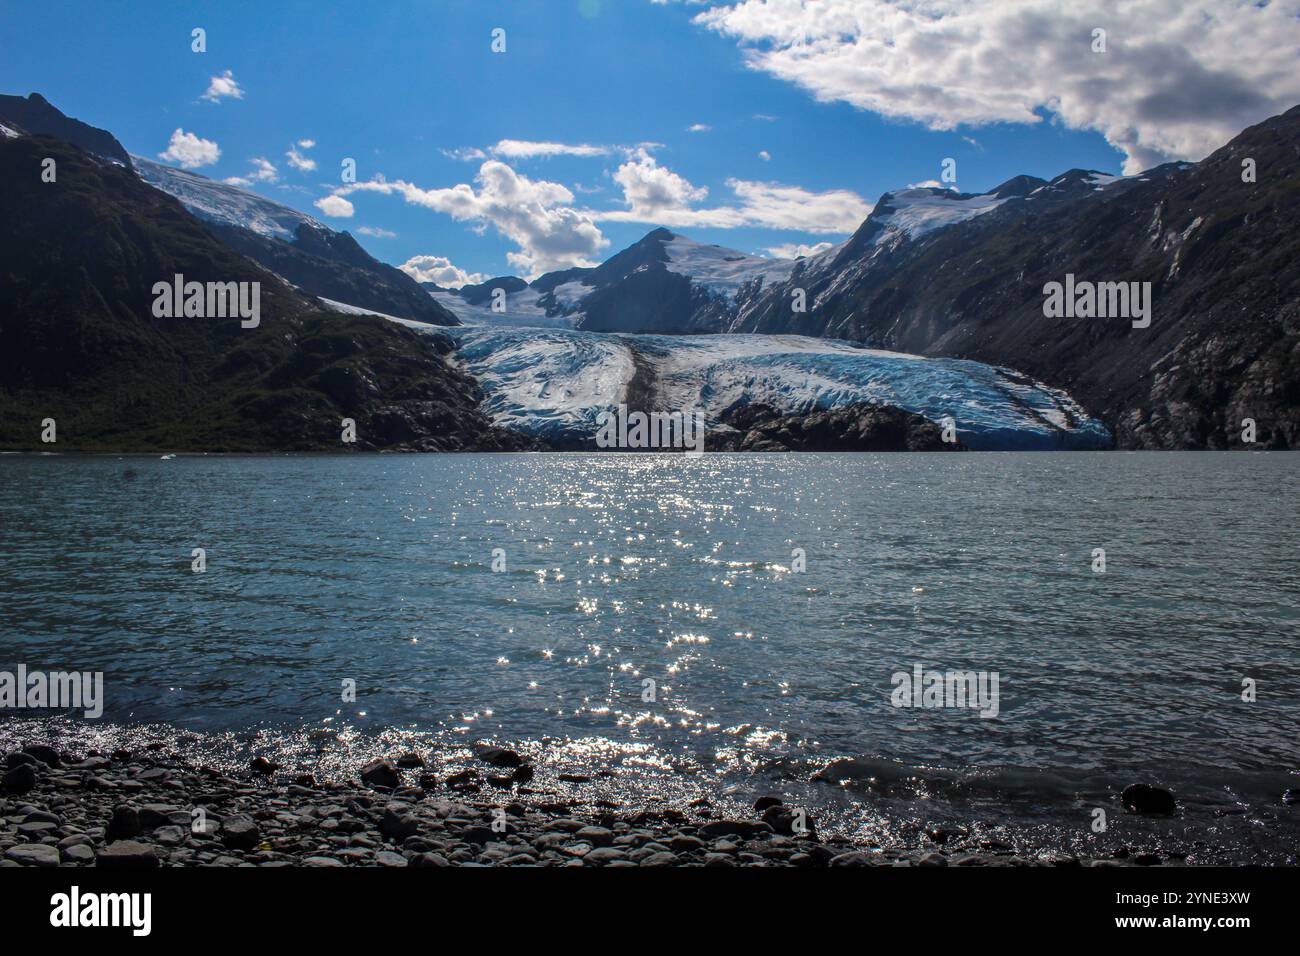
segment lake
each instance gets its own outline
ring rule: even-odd
[[[166,731],[215,762],[268,751],[320,773],[348,773],[368,754],[431,748],[449,769],[473,740],[509,741],[550,766],[595,777],[613,800],[750,800],[756,792],[794,792],[828,825],[878,843],[909,841],[928,826],[974,827],[994,839],[1064,847],[1136,838],[1139,826],[1200,859],[1295,860],[1300,809],[1281,803],[1282,790],[1300,786],[1300,560],[1300,453],[1068,453],[681,455],[585,454],[401,456],[0,457],[0,669],[103,671],[103,718],[0,716],[0,739],[60,736],[90,746]],[[966,706],[898,707],[895,689],[917,668],[996,675],[996,717]],[[1184,808],[1174,821],[1139,821],[1120,813],[1113,792],[1137,780],[1170,787]],[[829,783],[811,775],[834,758],[855,758]],[[1096,806],[1116,819],[1104,834],[1090,828]],[[206,570],[193,571],[193,549],[205,549]]]

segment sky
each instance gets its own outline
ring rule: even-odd
[[[1201,159],[1245,127],[1300,103],[1300,0],[435,0],[356,3],[139,0],[129,3],[0,0],[0,93],[40,92],[64,113],[113,132],[130,152],[243,186],[350,232],[377,258],[444,285],[600,263],[658,226],[757,255],[792,256],[845,239],[886,191],[928,184],[982,192],[1022,172],[1048,178],[1074,167],[1131,175],[1162,161]],[[954,160],[955,184],[942,179],[945,160]],[[194,29],[203,29],[204,51],[195,51]]]

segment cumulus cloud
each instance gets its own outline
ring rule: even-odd
[[[758,153],[758,157],[764,161],[770,161],[772,155],[766,150],[762,150]]]
[[[702,123],[697,123],[688,127],[688,132],[709,132],[712,128],[710,125]]]
[[[774,257],[784,259],[792,259],[811,256],[833,248],[834,244],[830,242],[821,242],[814,244],[787,243],[767,248],[767,252]]]
[[[317,167],[317,162],[313,159],[304,155],[299,151],[314,148],[315,142],[309,139],[301,139],[285,153],[288,164],[299,171],[314,171]]]
[[[221,75],[212,77],[207,91],[200,98],[215,103],[224,98],[242,99],[244,94],[238,83],[235,79],[231,70],[225,70]]]
[[[191,169],[213,164],[220,158],[220,148],[216,142],[200,138],[196,134],[184,132],[179,126],[171,136],[168,147],[164,152],[157,154],[161,159],[179,164],[182,168]]]
[[[842,101],[885,116],[915,120],[938,130],[997,123],[1039,123],[1049,114],[1071,129],[1095,130],[1126,155],[1124,171],[1130,174],[1166,160],[1203,158],[1243,128],[1300,102],[1300,76],[1294,51],[1300,46],[1300,0],[1254,3],[1243,0],[1101,0],[1088,4],[1064,4],[1056,0],[931,0],[903,4],[882,0],[742,0],[711,7],[695,15],[696,23],[739,41],[750,66],[805,88],[821,101]],[[1106,30],[1106,52],[1093,52],[1093,30]]]
[[[324,215],[335,218],[351,218],[354,214],[354,206],[349,200],[337,195],[328,195],[315,201],[314,204]]]
[[[471,273],[456,266],[446,257],[427,255],[420,255],[412,257],[398,267],[418,282],[433,282],[445,288],[457,288],[469,284],[477,284],[487,280],[489,276],[478,272]]]
[[[574,196],[563,184],[530,179],[499,160],[484,161],[473,184],[458,184],[452,187],[426,189],[402,180],[389,181],[381,177],[339,187],[334,194],[341,196],[362,192],[400,195],[407,203],[424,207],[485,229],[490,226],[520,248],[506,256],[512,267],[531,277],[555,269],[598,264],[593,258],[609,243],[589,216],[572,208]]]
[[[850,190],[812,191],[796,186],[731,178],[725,182],[737,199],[736,204],[707,207],[698,206],[708,195],[708,188],[696,186],[674,171],[659,165],[653,157],[644,153],[620,166],[612,178],[622,187],[627,209],[590,212],[591,218],[601,221],[637,222],[674,227],[736,228],[743,226],[758,226],[814,233],[846,233],[854,231],[871,210],[871,205]]]

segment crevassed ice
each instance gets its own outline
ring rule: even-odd
[[[734,335],[669,336],[589,333],[572,330],[480,327],[446,330],[462,342],[457,359],[479,379],[487,393],[486,410],[500,424],[545,438],[588,437],[596,432],[596,416],[626,400],[628,387],[639,368],[643,387],[656,395],[652,405],[664,411],[702,409],[709,428],[735,403],[763,403],[791,413],[863,402],[893,405],[937,421],[951,415],[963,442],[976,449],[1098,448],[1110,445],[1109,432],[1065,393],[1010,370],[967,360],[933,358],[861,348],[851,343],[798,336]]]

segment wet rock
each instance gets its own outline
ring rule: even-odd
[[[1282,796],[1282,802],[1287,805],[1293,805],[1300,804],[1300,789],[1287,789]]]
[[[31,764],[20,763],[11,768],[0,777],[0,791],[5,793],[19,795],[27,793],[35,788],[37,781],[36,772]]]
[[[447,777],[446,782],[450,787],[465,787],[477,785],[478,775],[475,770],[469,769],[451,775]]]
[[[518,767],[525,761],[516,751],[505,748],[478,744],[475,748],[475,754],[480,760],[499,767]]]
[[[699,828],[698,833],[701,838],[709,840],[719,837],[739,836],[744,839],[748,839],[759,833],[772,833],[772,827],[766,823],[756,823],[751,821],[729,820],[718,820],[706,823]]]
[[[1121,795],[1122,804],[1128,811],[1149,815],[1172,815],[1176,809],[1176,802],[1174,796],[1170,791],[1147,784],[1134,784],[1125,788]]]
[[[401,784],[401,773],[391,760],[381,758],[368,763],[361,771],[360,775],[362,781],[369,785],[396,788]]]
[[[788,836],[806,836],[815,834],[815,823],[811,815],[798,808],[792,808],[779,805],[769,807],[763,814],[763,821],[767,824],[777,833]]]
[[[280,765],[273,762],[262,756],[256,756],[250,762],[250,771],[259,775],[270,775],[280,768]]]
[[[771,795],[760,796],[754,803],[753,808],[756,812],[762,813],[771,807],[780,806],[784,803],[781,798]]]
[[[99,852],[96,859],[96,864],[101,867],[157,867],[161,863],[153,847],[131,840],[123,840],[111,844]]]
[[[917,862],[917,866],[936,867],[944,867],[948,866],[948,860],[942,854],[935,852],[930,852],[922,855]]]
[[[834,867],[853,867],[872,866],[880,862],[876,855],[860,851],[851,851],[834,856],[827,865]]]
[[[403,868],[408,866],[408,862],[405,857],[400,854],[390,851],[380,851],[375,856],[375,861],[381,866],[393,868]]]
[[[534,777],[534,768],[529,764],[525,763],[518,767],[513,773],[512,778],[515,784],[525,784],[531,782]]]
[[[421,790],[428,791],[436,789],[438,784],[437,776],[431,774],[424,774],[419,777],[418,785]]]
[[[582,784],[591,782],[591,777],[586,775],[574,773],[560,773],[558,776],[559,781]]]
[[[425,761],[418,755],[412,752],[401,755],[396,761],[397,767],[413,769],[421,768],[425,765]]]

